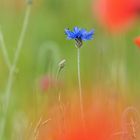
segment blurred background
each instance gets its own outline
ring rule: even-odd
[[[61,89],[62,101],[67,102],[70,98],[71,102],[75,96],[78,96],[77,65],[77,52],[74,41],[68,41],[64,32],[65,27],[71,29],[76,26],[89,30],[94,29],[95,31],[94,40],[85,42],[81,50],[81,74],[83,94],[86,106],[91,105],[94,99],[95,104],[98,106],[102,101],[108,103],[108,106],[115,107],[121,112],[126,106],[133,106],[138,109],[140,109],[139,102],[140,94],[139,90],[140,82],[140,39],[135,44],[135,39],[140,36],[139,18],[140,12],[140,4],[139,0],[58,0],[33,0],[32,9],[26,34],[23,46],[17,66],[16,72],[14,78],[14,83],[12,88],[10,102],[7,117],[5,133],[3,140],[14,140],[27,139],[20,135],[22,131],[25,136],[27,130],[26,126],[28,126],[33,122],[33,126],[39,119],[42,113],[47,116],[50,106],[54,106],[57,99],[56,90]],[[2,32],[11,62],[13,61],[14,56],[22,26],[25,12],[27,5],[26,0],[0,0],[0,28]],[[9,72],[3,58],[2,52],[0,49],[0,110],[4,109],[3,100],[4,94]],[[66,66],[60,74],[58,80],[55,79],[58,68],[58,64],[62,59],[66,59]],[[20,139],[18,135],[22,137]]]

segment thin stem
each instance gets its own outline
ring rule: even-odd
[[[25,15],[25,18],[23,23],[22,32],[21,32],[17,46],[17,48],[14,59],[13,63],[13,67],[16,68],[16,67],[20,53],[22,48],[24,39],[25,37],[25,33],[26,33],[29,20],[29,18],[31,10],[31,5],[28,5]]]
[[[61,69],[60,66],[57,70],[56,76],[56,80],[58,80]]]
[[[5,62],[9,70],[10,70],[11,66],[10,60],[8,54],[5,43],[4,38],[1,30],[0,33],[0,43],[3,55]]]
[[[0,139],[3,139],[4,132],[7,118],[7,115],[9,107],[10,100],[12,87],[14,80],[14,76],[16,67],[20,54],[23,44],[24,38],[25,38],[25,34],[27,30],[27,27],[29,19],[31,9],[31,5],[28,5],[25,15],[25,16],[22,29],[17,45],[17,48],[15,54],[13,63],[11,69],[10,69],[7,83],[5,95],[4,107],[5,109],[3,112],[3,116],[1,120],[1,124]]]
[[[56,83],[58,81],[61,70],[62,70],[61,67],[59,67],[56,74]],[[58,100],[60,104],[61,102],[61,95],[59,89],[58,89],[57,93],[58,91]]]
[[[81,114],[83,125],[84,123],[84,117],[83,104],[82,91],[81,85],[81,81],[80,68],[80,48],[76,48],[78,49],[77,52],[77,63],[78,73],[78,77],[79,91],[80,105]]]
[[[58,104],[60,113],[62,117],[61,119],[63,123],[63,126],[61,123],[60,126],[61,135],[64,135],[65,133],[65,121],[64,117],[65,119],[64,114],[64,107],[61,101],[61,92],[59,87],[57,93],[58,91]],[[58,82],[60,73],[63,69],[65,64],[65,60],[63,61],[62,60],[59,64],[62,62],[63,62],[62,65],[59,65],[59,68],[57,69],[56,78],[56,82],[57,80]]]
[[[66,60],[64,59],[59,62],[57,71],[56,76],[56,81],[58,81],[59,76],[61,71],[62,71],[65,66]],[[58,91],[58,98],[61,105],[61,100],[60,89]]]

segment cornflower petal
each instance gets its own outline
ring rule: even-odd
[[[81,29],[81,33],[83,34],[87,33],[86,29]]]
[[[70,29],[65,29],[65,34],[67,35],[67,39],[72,39],[76,40],[76,46],[78,41],[78,45],[79,43],[81,44],[77,47],[81,46],[83,40],[84,41],[85,41],[93,39],[94,31],[95,30],[92,30],[88,32],[87,33],[86,29],[78,28],[79,27],[75,27],[74,26],[73,31],[68,30]]]
[[[74,39],[75,37],[74,33],[68,29],[65,29],[65,34],[67,35],[67,39]]]
[[[94,30],[93,30],[89,32],[88,32],[83,35],[83,40],[89,40],[93,39]]]
[[[73,29],[75,33],[78,33],[80,30],[81,29],[77,27],[73,27],[75,28]]]

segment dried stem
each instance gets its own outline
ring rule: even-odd
[[[122,122],[122,131],[128,132],[128,136],[132,138],[130,139],[136,139],[136,126],[139,121],[140,118],[139,113],[137,110],[137,108],[136,110],[133,106],[129,106],[131,107],[126,108],[124,112],[123,111]],[[133,113],[130,115],[132,115],[129,121],[129,123],[127,122],[128,120],[127,119],[128,115],[130,118],[129,113]],[[122,140],[124,139],[124,136],[122,136]],[[128,130],[129,128],[129,132]]]
[[[33,133],[34,135],[35,140],[37,140],[39,134],[39,130],[41,127],[46,125],[51,119],[49,119],[43,122],[41,122],[42,120],[42,118],[40,118],[35,128]]]
[[[133,140],[137,139],[136,132],[136,124],[137,124],[132,116],[129,121],[130,122],[126,122],[127,117],[129,116],[126,116],[130,113],[135,113],[135,115],[138,115],[134,117],[138,117],[137,119],[139,119],[139,114],[139,112],[133,107],[129,107],[123,112],[122,121],[122,130],[118,132],[113,133],[110,137],[110,139],[113,139],[115,135],[116,136],[121,136],[121,138],[122,140],[126,139]]]

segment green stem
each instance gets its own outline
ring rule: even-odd
[[[1,124],[0,139],[1,140],[3,139],[3,137],[5,129],[7,117],[9,106],[11,96],[12,90],[12,86],[14,81],[14,77],[15,71],[17,65],[21,50],[22,49],[25,36],[25,34],[27,30],[28,23],[31,9],[31,5],[28,5],[25,15],[25,16],[22,29],[18,42],[17,47],[14,58],[13,63],[9,72],[8,80],[7,83],[5,95],[4,106],[3,116],[1,120]]]
[[[77,52],[77,63],[78,73],[78,77],[79,91],[80,105],[81,116],[83,124],[84,124],[84,117],[83,104],[82,91],[81,85],[81,81],[80,68],[80,48],[76,48],[78,49]]]
[[[9,70],[10,70],[11,66],[10,60],[8,55],[5,43],[3,35],[1,30],[0,32],[0,42],[3,55],[5,62]]]

